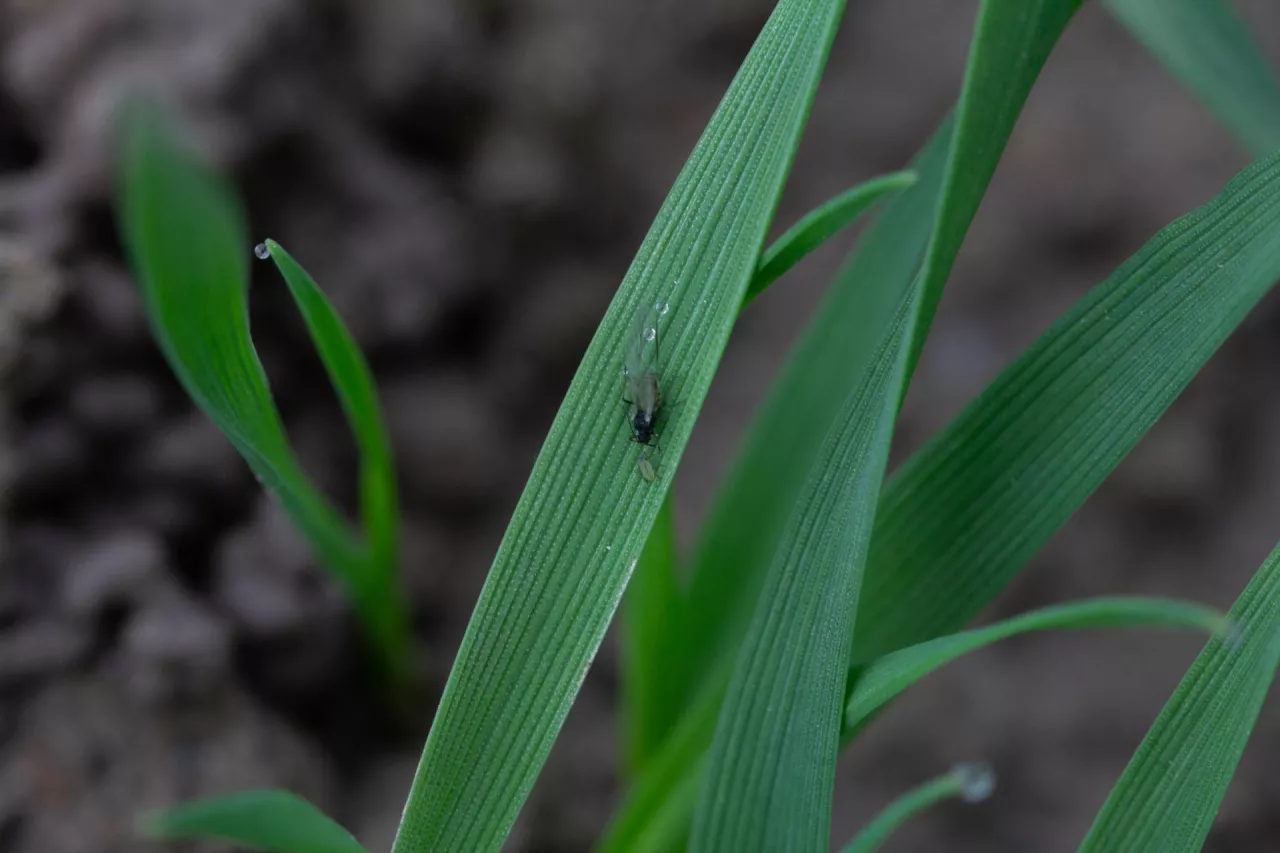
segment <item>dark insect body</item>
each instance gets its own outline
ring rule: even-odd
[[[655,430],[662,401],[658,375],[651,373],[644,376],[638,384],[643,387],[644,393],[636,393],[633,387],[633,397],[629,402],[634,406],[630,421],[632,433],[632,441],[648,446],[655,446],[657,435]]]

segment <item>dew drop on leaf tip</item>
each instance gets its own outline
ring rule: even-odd
[[[271,252],[269,247],[265,242],[256,244],[253,250],[256,257],[261,260],[265,260],[271,257]]]
[[[996,783],[996,775],[990,766],[983,762],[959,764],[951,771],[960,788],[960,796],[965,802],[976,803],[984,801],[993,793]]]

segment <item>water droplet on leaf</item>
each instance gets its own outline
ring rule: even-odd
[[[989,765],[980,762],[959,764],[951,771],[960,786],[960,796],[966,803],[977,803],[985,800],[993,793],[996,783],[996,775]]]
[[[255,255],[258,259],[265,260],[269,258],[271,254],[269,246],[264,242],[256,245],[253,250]]]

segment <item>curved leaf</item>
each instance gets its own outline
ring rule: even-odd
[[[1221,635],[1226,635],[1230,622],[1224,615],[1210,608],[1194,604],[1158,599],[1110,597],[1040,609],[981,628],[944,636],[893,652],[872,662],[857,673],[853,689],[846,702],[844,726],[848,738],[877,710],[907,688],[935,670],[961,656],[1017,634],[1040,630],[1151,626],[1160,627],[1196,628]]]
[[[764,253],[744,299],[744,305],[749,303],[775,281],[783,276],[796,264],[832,236],[852,224],[860,214],[886,195],[907,188],[916,182],[916,175],[909,171],[901,171],[869,180],[838,195],[807,214],[773,243]]]
[[[402,667],[408,629],[406,608],[398,592],[396,571],[399,555],[399,521],[394,464],[372,373],[352,336],[311,276],[276,242],[268,239],[264,244],[291,291],[334,386],[356,440],[360,461],[360,511],[369,551],[365,565],[355,578],[353,594],[386,658]]]
[[[137,103],[123,115],[122,180],[118,218],[155,338],[186,391],[235,446],[263,485],[274,493],[329,571],[348,589],[388,673],[402,676],[407,635],[396,588],[396,501],[390,456],[381,435],[368,427],[379,419],[374,387],[357,349],[324,296],[293,263],[290,286],[356,432],[364,475],[361,502],[369,543],[356,533],[302,470],[290,446],[250,335],[248,309],[247,241],[241,211],[232,191],[183,145],[156,110]],[[352,403],[364,407],[358,417],[352,414]]]

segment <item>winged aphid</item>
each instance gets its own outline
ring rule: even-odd
[[[659,303],[638,312],[627,350],[623,367],[625,387],[624,401],[631,406],[628,421],[632,441],[661,451],[657,426],[663,403],[659,365],[659,352],[658,317],[666,311],[666,304]],[[653,463],[647,452],[642,448],[636,467],[646,480],[652,482],[656,475]]]

